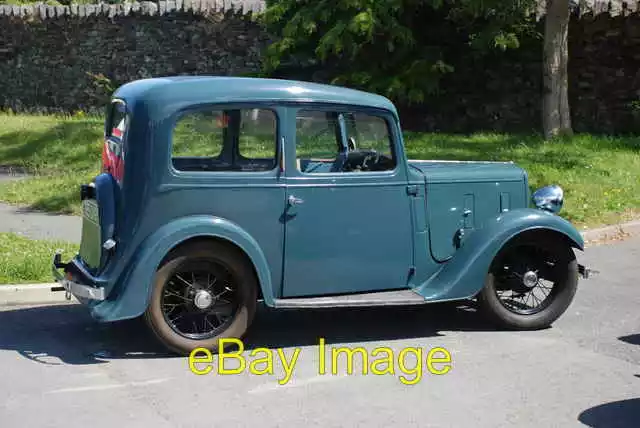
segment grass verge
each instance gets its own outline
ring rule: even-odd
[[[531,189],[555,182],[565,189],[565,206],[560,214],[580,227],[611,224],[628,219],[640,212],[640,137],[614,137],[583,135],[546,142],[540,136],[483,133],[468,135],[405,133],[405,143],[409,158],[422,159],[513,161],[528,171]],[[89,181],[99,170],[103,124],[102,117],[73,117],[1,114],[0,119],[0,165],[12,165],[22,167],[34,174],[33,178],[12,182],[0,187],[0,200],[52,212],[79,214],[78,185]]]
[[[63,250],[63,258],[71,258],[78,252],[78,245],[64,242],[43,240],[33,240],[14,233],[0,233],[0,276],[0,284],[38,283],[43,282],[53,282],[51,270],[51,262],[54,252],[58,249]]]

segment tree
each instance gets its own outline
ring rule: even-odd
[[[277,39],[266,50],[264,69],[266,73],[280,75],[290,66],[299,76],[301,68],[310,71],[316,79],[359,88],[382,94],[400,102],[422,102],[426,96],[438,92],[443,77],[456,71],[449,60],[453,57],[460,58],[460,52],[468,52],[468,66],[473,67],[473,57],[489,50],[515,48],[519,47],[519,34],[532,28],[527,17],[535,0],[522,0],[515,2],[495,0],[272,0],[267,2],[267,8],[264,18],[267,28]]]
[[[542,117],[543,131],[546,139],[561,135],[572,135],[572,128],[568,92],[568,34],[570,15],[569,0],[546,0],[546,11],[544,37],[543,62],[543,86]]]

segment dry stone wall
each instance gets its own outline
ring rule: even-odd
[[[181,74],[250,75],[260,71],[260,53],[270,38],[254,19],[266,7],[261,0],[183,0],[178,1],[58,6],[37,5],[27,6],[0,5],[0,109],[48,112],[101,111],[111,92],[120,84],[139,78]],[[570,97],[576,130],[594,132],[640,132],[640,16],[636,2],[599,2],[580,1],[586,4],[573,18],[570,37]],[[522,49],[486,58],[478,63],[472,63],[467,54],[451,60],[457,70],[444,81],[442,94],[431,98],[421,106],[400,106],[404,125],[412,129],[449,131],[502,130],[530,130],[540,128],[541,60],[542,43],[539,39],[524,40]]]
[[[210,1],[206,3],[186,1],[174,2],[56,6],[0,6],[0,107],[21,111],[67,111],[100,109],[110,92],[119,84],[136,79],[165,75],[186,74],[237,75],[257,72],[260,68],[260,51],[267,38],[253,17],[265,7],[261,1]]]

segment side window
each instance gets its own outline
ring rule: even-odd
[[[338,113],[332,112],[302,110],[297,113],[296,122],[297,131],[296,134],[296,155],[299,170],[306,173],[313,173],[332,172],[340,153],[343,152],[340,134],[340,129],[338,117]]]
[[[345,114],[347,138],[349,147],[353,149],[355,143],[355,150],[360,151],[374,151],[388,158],[393,159],[392,144],[393,143],[386,120],[382,117],[361,113]],[[389,169],[394,169],[394,165]]]
[[[182,171],[269,171],[276,167],[277,121],[274,111],[263,109],[219,109],[217,110],[199,110],[186,113],[178,119],[172,134],[172,162],[175,169]]]
[[[368,172],[393,170],[396,165],[393,149],[393,143],[387,122],[383,117],[359,112],[333,112],[301,110],[297,116],[297,131],[296,154],[298,168],[301,172],[310,174],[325,173]]]
[[[198,111],[194,112],[190,112],[180,117],[175,126],[172,139],[172,157],[198,157],[219,158],[222,153],[225,129],[227,125],[225,116],[223,111]]]
[[[241,158],[245,160],[252,160],[260,162],[267,162],[268,169],[273,169],[275,164],[277,137],[277,125],[276,116],[273,111],[264,109],[247,109],[240,111],[240,122],[238,146],[238,151]]]

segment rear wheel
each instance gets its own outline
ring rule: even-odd
[[[193,349],[201,347],[218,352],[218,339],[227,338],[241,339],[252,322],[255,313],[257,297],[257,281],[251,264],[239,250],[227,244],[216,242],[200,243],[188,244],[171,254],[155,275],[151,300],[148,308],[145,313],[145,319],[153,332],[168,349],[183,355],[190,353]]]
[[[534,330],[548,327],[566,311],[575,296],[579,277],[578,266],[573,250],[564,240],[551,236],[539,236],[516,238],[505,246],[494,260],[486,279],[484,288],[478,296],[478,303],[480,310],[496,323],[504,328],[523,330]]]

